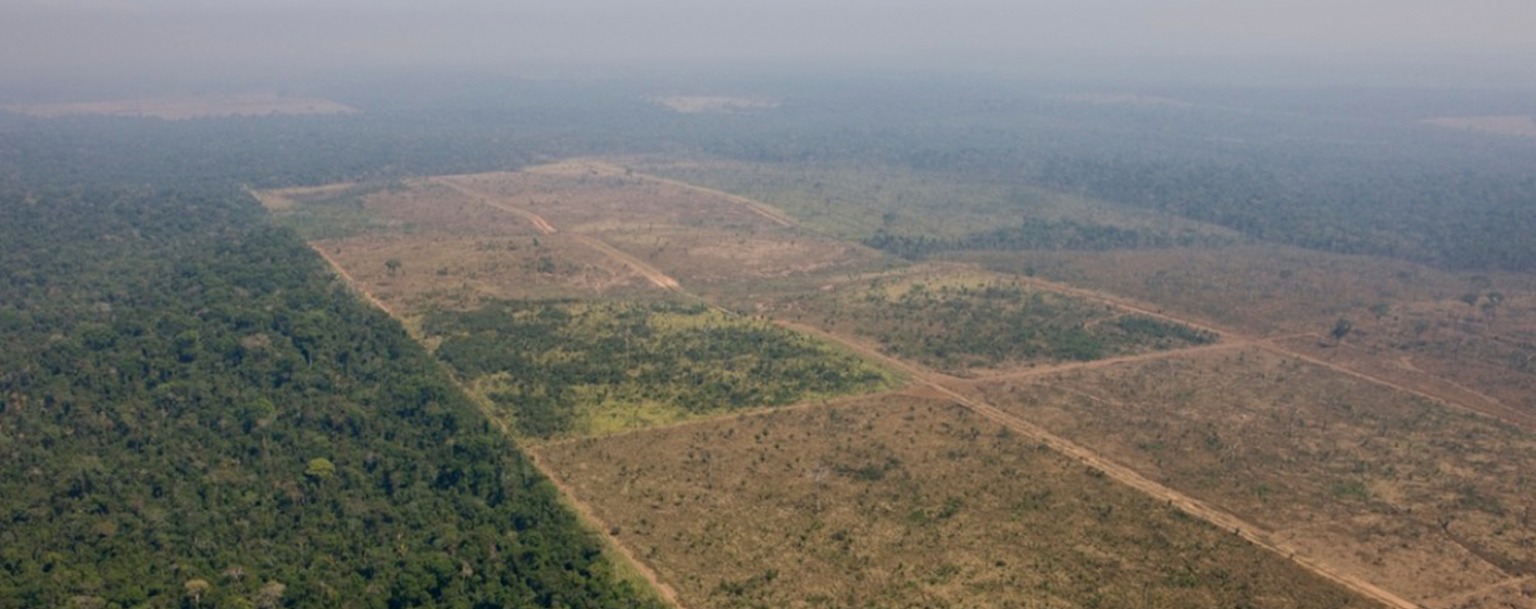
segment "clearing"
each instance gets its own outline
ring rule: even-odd
[[[687,607],[1083,607],[1226,607],[1243,604],[1278,607],[1375,607],[1288,561],[1141,494],[948,401],[905,394],[887,394],[819,408],[792,409],[537,448],[538,458],[587,504],[616,537],[647,561]]]
[[[978,381],[961,390],[1139,472],[1144,476],[1259,526],[1259,535],[1298,549],[1303,554],[1347,570],[1422,604],[1532,574],[1536,567],[1536,526],[1530,521],[1536,495],[1536,436],[1483,417],[1451,410],[1424,399],[1258,347],[1196,353],[1021,379]]]

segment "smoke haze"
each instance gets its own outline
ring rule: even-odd
[[[1530,77],[1536,43],[1528,28],[1536,22],[1536,4],[1527,0],[1477,0],[1455,4],[1441,0],[1088,0],[1073,2],[970,0],[939,2],[928,0],[661,0],[650,2],[586,0],[416,2],[344,0],[321,2],[229,0],[215,3],[189,0],[13,0],[0,7],[0,78],[103,74],[192,75],[393,67],[523,67],[577,66],[619,68],[647,65],[803,64],[1034,72],[1055,75],[1100,71],[1220,80],[1252,77],[1255,72],[1300,78],[1496,84]]]

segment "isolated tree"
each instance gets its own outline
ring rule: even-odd
[[[386,260],[385,265],[390,275],[395,275],[401,267],[402,265],[401,261],[396,258],[391,258]]]
[[[329,478],[335,473],[336,467],[331,461],[322,457],[310,460],[307,465],[304,475],[312,480],[321,481]]]
[[[1352,331],[1354,327],[1352,322],[1346,318],[1341,317],[1336,322],[1330,333],[1334,338],[1336,343],[1340,342]]]

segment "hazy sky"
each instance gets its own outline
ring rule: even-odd
[[[1517,64],[1536,57],[1536,0],[819,0],[0,0],[0,78],[54,72],[149,70],[202,72],[216,69],[417,65],[530,65],[564,63],[790,62],[808,60],[856,65],[897,65],[933,57],[980,63],[1037,62],[1146,57],[1298,58],[1321,63],[1399,59],[1403,64],[1496,61]]]

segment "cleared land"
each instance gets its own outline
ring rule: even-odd
[[[1404,262],[1270,247],[1240,247],[1213,250],[1181,249],[1142,252],[969,254],[956,257],[999,271],[1028,274],[1111,293],[1111,297],[1248,336],[1273,338],[1275,346],[1536,430],[1536,298],[1536,288],[1529,277],[1506,274],[1454,274]],[[1343,324],[1342,340],[1333,334]]]
[[[484,298],[672,298],[663,293],[683,289],[701,292],[741,291],[766,281],[858,271],[886,264],[882,255],[857,245],[833,240],[799,229],[777,209],[735,196],[641,175],[601,161],[571,161],[514,172],[441,177],[386,184],[345,185],[255,193],[280,221],[294,227],[383,301],[411,317],[439,308],[465,308]]]
[[[344,114],[356,113],[357,109],[330,100],[282,96],[274,94],[249,94],[241,95],[200,96],[40,104],[21,104],[4,106],[5,110],[37,117],[52,118],[76,115],[102,115],[136,117],[152,117],[170,120],[183,120],[208,117],[285,115]]]
[[[1509,293],[1487,287],[1470,290],[1453,299],[1411,302],[1351,315],[1352,330],[1339,341],[1294,340],[1283,343],[1292,350],[1402,385],[1536,430],[1536,298],[1524,290]]]
[[[1467,279],[1411,263],[1366,257],[1337,255],[1277,246],[1237,246],[1221,248],[1187,248],[1102,252],[1033,252],[956,254],[956,259],[979,263],[992,270],[1039,277],[1114,294],[1219,327],[1257,336],[1302,332],[1327,332],[1340,315],[1350,315],[1378,304],[1451,297],[1464,291]]]
[[[684,288],[724,280],[745,282],[800,274],[876,256],[857,247],[802,234],[771,208],[712,191],[634,175],[615,165],[583,161],[535,167],[523,172],[441,177],[388,184],[356,184],[255,193],[281,221],[296,229],[370,299],[401,318],[497,416],[523,437],[539,439],[609,433],[729,412],[881,390],[897,381],[890,373],[824,343],[762,321],[748,319],[709,305]]]
[[[787,167],[721,160],[638,158],[623,161],[640,171],[734,193],[784,209],[811,230],[843,239],[864,240],[882,232],[898,235],[923,235],[939,238],[958,238],[1030,222],[1067,223],[1102,229],[1132,231],[1169,242],[1240,241],[1240,237],[1230,229],[1119,207],[1048,190],[955,179],[941,175],[866,166],[810,164]]]
[[[1229,607],[1330,607],[1371,606],[1279,557],[1115,483],[1072,460],[1020,438],[961,407],[940,400],[896,394],[814,409],[796,409],[542,447],[536,451],[626,544],[638,551],[689,607]]]
[[[711,162],[582,159],[514,172],[254,193],[380,306],[398,313],[497,419],[542,444],[543,464],[628,552],[661,575],[687,606],[1303,606],[1360,603],[1335,585],[1402,607],[1532,607],[1536,538],[1530,526],[1536,453],[1530,432],[1470,412],[1525,425],[1535,382],[1536,282],[1516,275],[1466,276],[1388,260],[1244,244],[1219,231],[1060,197],[1042,199],[869,172],[809,167],[806,174]],[[1091,240],[1080,251],[1029,251],[1054,226]],[[920,388],[872,399],[836,396],[889,389],[895,381],[868,361],[901,371]],[[1018,515],[1020,485],[1051,491],[1042,514]],[[770,204],[714,189],[779,196]],[[849,198],[783,196],[838,189]],[[947,191],[961,202],[952,215],[937,197]],[[1025,213],[1018,230],[986,231]],[[906,231],[932,231],[938,241],[902,237]],[[1203,247],[1163,247],[1184,235]],[[703,187],[676,179],[714,175]],[[901,201],[887,217],[869,212]]]
[[[574,234],[547,234],[524,216],[502,210],[434,181],[389,185],[350,185],[260,193],[260,197],[279,221],[293,227],[388,308],[414,320],[433,310],[473,308],[486,299],[602,297],[652,298],[661,296],[651,280],[628,264],[592,247]]]
[[[1536,436],[1479,416],[1457,412],[1418,397],[1256,348],[1194,354],[1010,381],[981,381],[971,388],[981,399],[1133,468],[1144,475],[1258,525],[1269,536],[1428,606],[1459,606],[1436,601],[1530,575],[1536,570],[1536,502]]]

